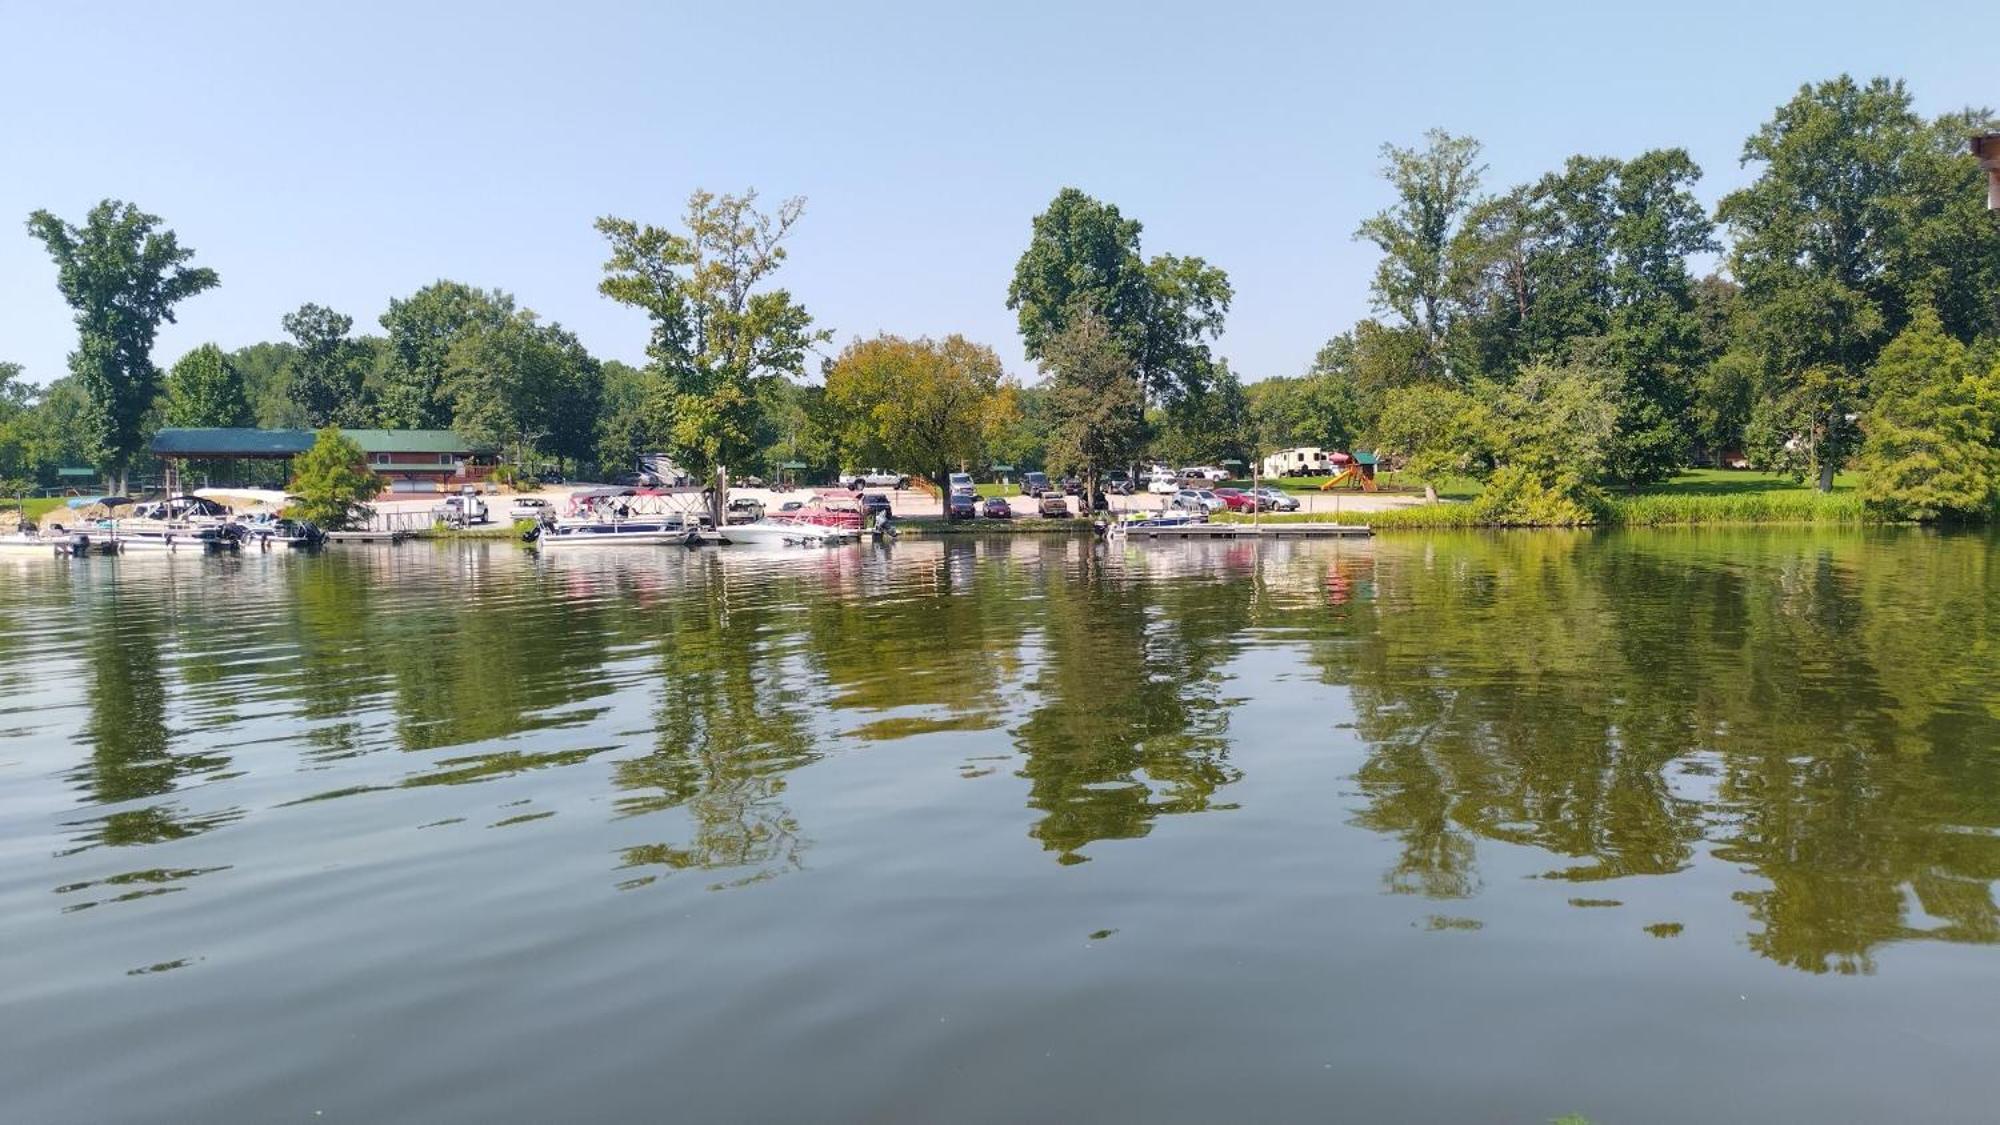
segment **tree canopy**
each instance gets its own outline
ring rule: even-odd
[[[160,390],[160,375],[150,356],[160,324],[173,322],[175,305],[220,283],[213,268],[190,266],[194,251],[181,246],[174,231],[161,227],[161,220],[128,203],[107,198],[92,208],[82,226],[73,225],[42,209],[31,213],[27,225],[31,235],[42,242],[58,268],[57,287],[73,310],[80,340],[69,358],[70,370],[85,392],[87,407],[85,419],[89,456],[114,474],[122,488],[124,473],[141,447],[143,423]]]
[[[1032,223],[1030,243],[1017,262],[1006,305],[1017,312],[1024,348],[1030,359],[1044,359],[1050,343],[1080,316],[1095,316],[1125,352],[1142,395],[1168,399],[1202,392],[1215,369],[1209,342],[1221,335],[1233,292],[1225,272],[1197,257],[1160,255],[1148,260],[1140,254],[1141,223],[1124,218],[1117,209],[1074,188],[1064,188]]]
[[[251,424],[252,414],[241,376],[234,363],[213,343],[200,345],[176,362],[169,375],[165,419],[166,425],[176,427],[239,427]]]
[[[786,259],[785,240],[804,212],[803,198],[788,199],[770,214],[757,209],[755,190],[736,195],[694,192],[683,215],[685,234],[606,215],[595,223],[611,247],[599,288],[603,295],[646,312],[653,325],[647,349],[651,382],[645,414],[651,438],[691,469],[706,470],[722,464],[742,464],[769,443],[767,382],[802,375],[807,352],[830,338],[830,333],[813,329],[810,314],[784,289],[763,288]]]
[[[841,447],[857,464],[905,466],[936,475],[936,483],[943,488],[944,474],[976,466],[985,459],[989,437],[1006,429],[1014,408],[1000,359],[991,349],[956,334],[937,341],[884,335],[850,344],[825,370],[825,407],[838,415]]]
[[[295,459],[288,491],[298,498],[290,513],[329,531],[347,528],[379,493],[382,481],[366,468],[364,451],[351,439],[343,436],[337,428],[328,426],[318,431],[313,446]]]

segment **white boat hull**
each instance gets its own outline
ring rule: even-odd
[[[847,541],[854,538],[851,532],[819,525],[768,520],[728,526],[722,530],[723,537],[732,544],[825,546]]]
[[[574,548],[686,546],[696,530],[685,527],[660,527],[656,525],[639,528],[627,528],[614,525],[559,525],[553,528],[544,528],[535,540],[537,547],[549,549],[569,549]]]

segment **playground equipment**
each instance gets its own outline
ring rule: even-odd
[[[1351,456],[1341,453],[1333,453],[1328,459],[1340,469],[1319,487],[1322,492],[1342,487],[1354,488],[1371,493],[1377,491],[1376,470],[1377,459],[1373,453],[1356,453]]]

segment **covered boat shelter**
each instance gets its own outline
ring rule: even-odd
[[[195,463],[204,465],[202,484],[247,482],[206,479],[218,475],[267,479],[279,484],[290,475],[288,461],[312,448],[317,434],[307,430],[236,428],[165,428],[156,433],[150,451],[166,465],[168,493],[181,492],[189,482],[185,479]],[[493,450],[476,446],[451,430],[342,429],[341,433],[361,448],[370,470],[385,479],[387,491],[408,493],[447,492],[485,481],[496,463]],[[229,465],[241,462],[279,464],[261,473],[230,472]]]

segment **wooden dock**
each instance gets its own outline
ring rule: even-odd
[[[1217,522],[1174,526],[1132,527],[1124,530],[1125,537],[1132,540],[1197,540],[1234,539],[1365,538],[1372,536],[1372,529],[1364,525],[1347,525],[1330,523],[1280,522],[1258,524]]]

